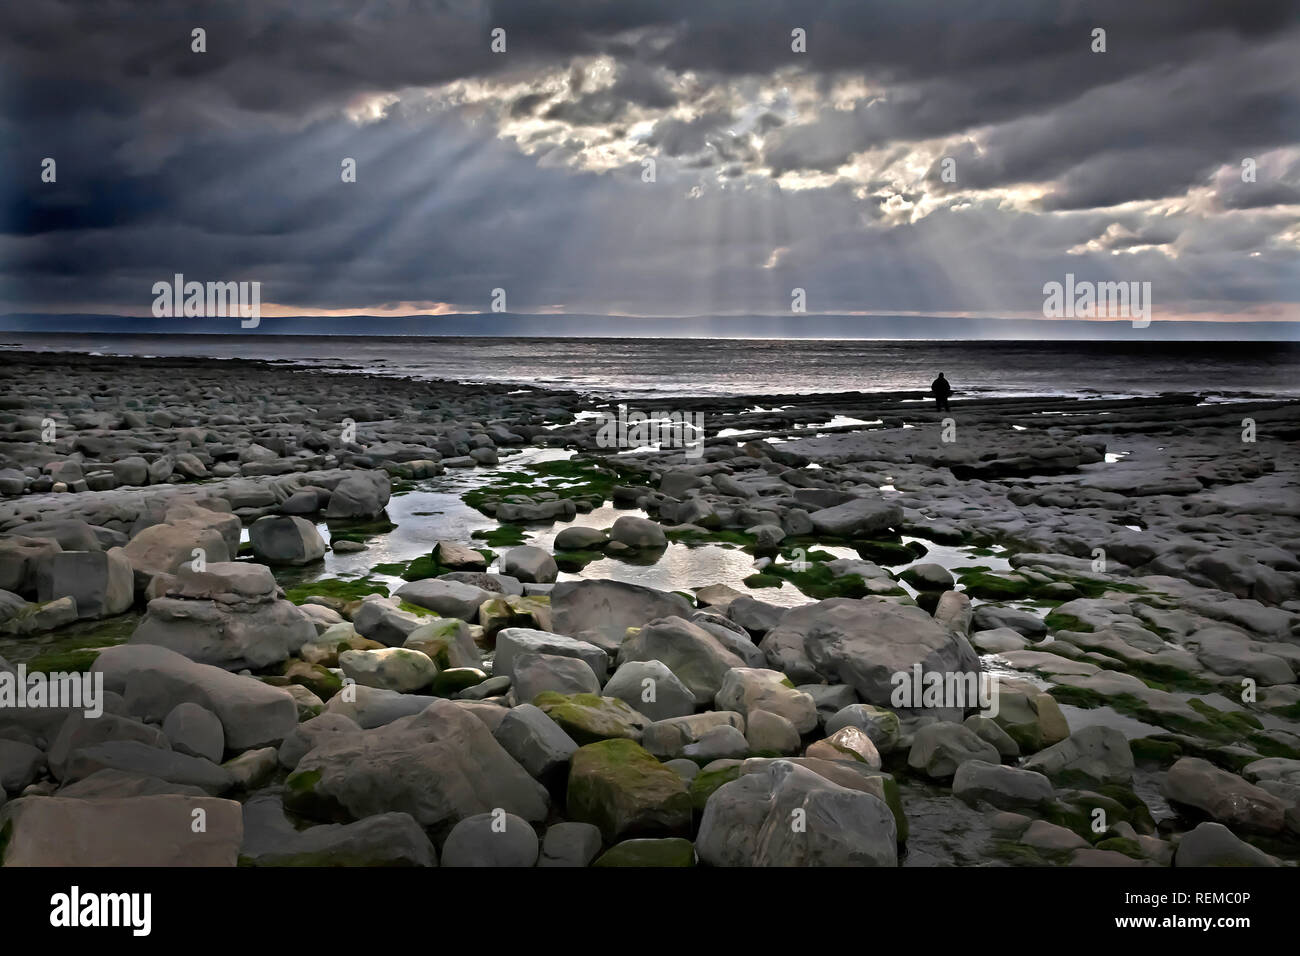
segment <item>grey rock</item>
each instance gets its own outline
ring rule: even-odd
[[[559,822],[548,827],[542,842],[541,855],[537,865],[541,867],[584,867],[590,864],[600,851],[602,840],[599,828],[591,824],[580,822]]]
[[[707,801],[695,846],[701,862],[714,866],[897,866],[897,827],[892,813],[885,802],[870,794],[844,788],[807,769],[787,761],[776,760],[758,772],[747,773],[716,790]],[[804,809],[810,824],[799,833],[790,824],[795,809]]]
[[[619,698],[653,721],[688,715],[695,712],[695,694],[674,675],[668,666],[658,660],[629,661],[618,667],[601,692],[604,696]]]
[[[579,745],[542,711],[533,705],[524,703],[507,712],[494,732],[494,736],[510,756],[536,779],[545,782],[558,782],[565,774],[570,759]]]
[[[447,867],[532,867],[538,860],[539,842],[536,834],[529,822],[513,814],[496,814],[488,812],[471,816],[460,821],[453,827],[442,849],[442,866]]]
[[[178,752],[205,759],[215,763],[220,762],[225,750],[225,735],[221,721],[214,713],[195,703],[184,702],[171,709],[163,721],[162,731],[172,748]]]

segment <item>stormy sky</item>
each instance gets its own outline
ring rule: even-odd
[[[1300,5],[1291,0],[1113,0],[1051,3],[1040,0],[524,0],[492,3],[475,0],[224,0],[210,5],[36,0],[5,6],[0,33],[0,312],[149,314],[158,280],[260,281],[263,314],[488,312],[499,287],[510,312],[652,316],[790,314],[792,288],[804,289],[809,313],[1041,317],[1044,283],[1065,279],[1151,282],[1154,319],[1300,320]],[[41,181],[44,159],[55,159],[55,182]],[[343,182],[344,159],[356,161],[356,182]],[[193,29],[204,29],[206,52],[193,51]],[[1093,52],[1095,28],[1105,29],[1105,53]],[[504,30],[505,53],[492,50],[495,29]]]

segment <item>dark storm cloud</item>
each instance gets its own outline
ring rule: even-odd
[[[1030,309],[1041,282],[1086,265],[1102,277],[1156,277],[1196,301],[1296,301],[1294,224],[1276,209],[1299,201],[1300,10],[1292,1],[1046,4],[1037,0],[714,0],[517,0],[227,1],[163,6],[141,0],[39,1],[7,8],[0,37],[0,280],[4,303],[48,307],[88,301],[135,309],[152,282],[175,273],[261,279],[273,301],[325,308],[362,308],[379,302],[442,301],[483,309],[493,286],[507,287],[512,308],[681,312],[788,309],[791,286],[807,287],[814,309]],[[1121,204],[1196,196],[1174,212],[1105,211]],[[1255,183],[1228,176],[1246,156],[1264,158]],[[1028,185],[1042,197],[1017,206],[996,194]],[[640,181],[642,153],[661,160],[655,187]],[[357,159],[358,182],[340,183],[340,158]],[[613,73],[598,81],[582,64],[607,57]],[[58,159],[57,184],[39,181],[42,158]],[[190,29],[207,29],[207,53],[190,52]],[[1089,51],[1092,28],[1107,29],[1107,53]],[[508,53],[491,53],[489,32],[506,29]],[[344,110],[362,101],[379,111],[356,122]],[[956,159],[957,181],[942,180],[938,157]],[[808,53],[792,53],[790,31],[806,30]],[[875,167],[840,173],[867,150]],[[913,156],[924,160],[910,180],[897,171]],[[862,89],[842,103],[848,79]]]

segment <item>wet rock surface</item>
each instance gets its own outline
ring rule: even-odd
[[[604,448],[586,411],[604,401],[539,389],[330,375],[268,363],[23,354],[0,406],[0,681],[0,820],[5,864],[554,866],[811,865],[1295,865],[1300,846],[1300,404],[1259,398],[1209,404],[1194,395],[1088,401],[1062,398],[957,400],[945,415],[902,394],[674,398],[709,422],[700,454]],[[32,697],[55,674],[103,682],[96,701]],[[198,808],[210,818],[202,840],[182,826]]]

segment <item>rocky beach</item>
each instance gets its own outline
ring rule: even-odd
[[[918,391],[621,398],[508,383],[467,384],[240,359],[144,358],[8,351],[0,402],[0,860],[4,865],[485,866],[1295,866],[1300,848],[1300,401],[1259,395],[1224,401],[1189,391],[1125,398],[955,396],[947,413]],[[695,445],[655,448],[608,425],[629,408],[704,425]]]

